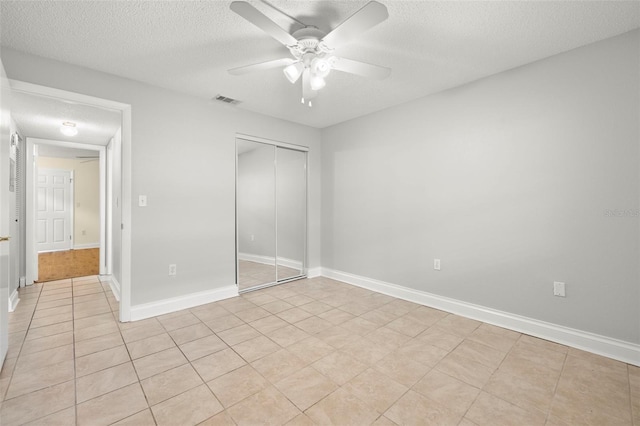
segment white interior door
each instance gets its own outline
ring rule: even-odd
[[[20,231],[19,210],[19,201],[18,196],[19,192],[18,185],[18,173],[19,139],[17,133],[11,135],[10,144],[10,163],[9,204],[10,226],[10,256],[9,275],[10,279],[9,284],[9,291],[11,292],[18,288],[20,272]],[[15,307],[10,304],[10,312]]]
[[[37,211],[36,226],[36,240],[38,252],[69,250],[72,248],[72,171],[68,170],[48,169],[38,169],[36,200]]]

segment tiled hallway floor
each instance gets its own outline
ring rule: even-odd
[[[107,285],[91,277],[35,285],[21,291],[19,307],[10,316],[10,350],[0,377],[0,425],[31,423],[41,425],[162,424],[166,425],[279,424],[391,425],[395,424],[494,425],[631,425],[640,425],[640,368],[323,278],[303,280],[247,294],[243,296],[147,320],[118,324],[113,313],[118,307]]]

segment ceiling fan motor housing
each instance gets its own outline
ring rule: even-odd
[[[314,26],[310,26],[297,30],[291,35],[297,39],[297,44],[292,46],[288,46],[291,53],[295,58],[304,60],[305,55],[311,53],[315,55],[313,56],[323,55],[331,50],[320,41],[327,34]]]

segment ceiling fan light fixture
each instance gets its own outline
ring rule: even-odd
[[[311,108],[311,98],[316,96],[318,91],[326,85],[325,79],[332,69],[371,78],[382,79],[389,75],[391,69],[358,61],[332,56],[335,49],[351,41],[362,33],[386,20],[389,16],[386,6],[375,0],[371,0],[347,19],[327,33],[324,31],[294,19],[304,27],[291,33],[248,2],[250,1],[236,0],[231,2],[230,9],[254,25],[261,29],[288,49],[294,59],[284,58],[247,66],[230,69],[229,73],[239,75],[247,72],[282,67],[286,78],[292,83],[302,79],[303,105],[306,100]],[[285,16],[292,18],[281,11]]]
[[[60,129],[61,133],[65,135],[66,136],[74,136],[78,134],[78,131],[76,127],[76,124],[72,122],[63,122],[61,127]]]
[[[317,91],[325,87],[326,83],[324,79],[320,76],[316,75],[312,75],[310,79],[310,85],[312,90]]]
[[[331,69],[330,62],[326,59],[317,57],[312,60],[311,65],[311,70],[314,75],[322,78],[326,77],[329,73]]]
[[[300,62],[296,62],[286,67],[285,67],[283,71],[286,77],[292,84],[296,82],[301,76],[304,69],[304,65]]]

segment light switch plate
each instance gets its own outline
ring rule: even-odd
[[[146,207],[147,205],[147,196],[145,195],[139,195],[139,204],[138,202],[139,207]]]
[[[565,297],[566,296],[565,291],[565,283],[563,282],[554,282],[554,296],[563,297]]]

